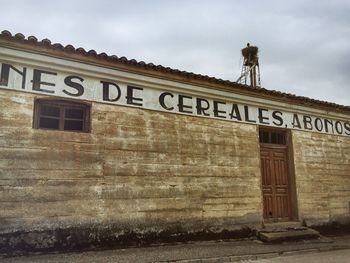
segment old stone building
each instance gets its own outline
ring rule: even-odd
[[[52,43],[46,39],[39,41],[34,37],[25,38],[22,34],[11,35],[7,30],[0,34],[0,65],[1,69],[0,96],[0,241],[3,247],[21,245],[30,248],[66,247],[107,242],[126,243],[131,240],[147,240],[177,237],[181,238],[228,233],[239,236],[260,227],[263,222],[295,221],[310,225],[320,225],[336,222],[343,224],[350,223],[350,107],[259,88],[253,88],[232,82],[121,58]]]

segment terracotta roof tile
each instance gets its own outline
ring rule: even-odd
[[[44,45],[50,46],[51,45],[51,41],[48,39],[44,39],[40,42]]]
[[[168,67],[165,67],[161,65],[156,65],[152,63],[147,63],[143,61],[138,61],[134,59],[130,59],[130,60],[123,56],[119,57],[115,55],[110,55],[103,53],[98,54],[95,50],[86,51],[83,47],[76,48],[72,45],[63,46],[62,44],[58,43],[52,44],[49,39],[44,39],[40,41],[34,36],[30,36],[26,39],[24,35],[19,33],[12,35],[9,31],[5,30],[0,33],[0,38],[25,44],[40,46],[69,53],[75,53],[82,56],[86,56],[104,60],[107,60],[115,62],[138,67],[177,75],[191,79],[203,80],[211,84],[220,84],[225,85],[233,89],[237,89],[241,90],[250,91],[256,94],[268,95],[277,98],[284,98],[300,103],[309,105],[312,104],[339,110],[345,110],[346,112],[350,112],[350,106],[339,105],[335,103],[317,100],[305,97],[273,90],[269,90],[261,87],[253,87],[226,80],[216,78],[205,75],[196,74],[192,72],[182,71]]]
[[[34,43],[38,41],[38,39],[34,36],[29,36],[28,39],[28,41],[30,41]]]

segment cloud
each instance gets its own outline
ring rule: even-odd
[[[69,44],[108,53],[189,71],[235,81],[240,73],[241,49],[249,42],[259,47],[262,85],[266,88],[278,90],[346,105],[350,105],[350,93],[348,85],[350,78],[349,70],[350,42],[350,5],[349,1],[275,1],[232,1],[224,0],[212,1],[206,0],[196,1],[192,0],[114,1],[43,1],[2,1],[2,18],[0,22],[1,29],[8,29],[13,33],[20,32],[26,35],[34,35],[40,38],[47,38],[65,45]]]

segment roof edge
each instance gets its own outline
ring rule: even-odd
[[[350,113],[350,106],[339,105],[339,104],[313,99],[306,97],[278,91],[270,90],[260,87],[253,87],[222,79],[180,70],[144,62],[133,59],[129,59],[125,57],[119,57],[115,55],[108,55],[104,52],[99,54],[94,50],[86,51],[83,47],[76,48],[71,44],[64,46],[58,43],[53,43],[48,39],[44,39],[40,41],[35,36],[30,36],[26,37],[20,33],[12,35],[9,31],[5,30],[0,33],[0,40],[3,42],[13,43],[24,49],[43,53],[59,57],[63,56],[67,58],[72,56],[79,61],[87,61],[96,63],[96,64],[113,66],[119,69],[160,78],[164,78],[187,83],[208,86],[215,85],[215,88],[221,89],[226,91],[237,92],[257,97],[264,97],[281,101],[307,106],[315,106],[318,108],[332,110],[338,112],[343,112]]]

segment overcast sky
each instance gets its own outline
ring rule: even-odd
[[[350,106],[350,0],[284,1],[193,0],[145,0],[141,1],[71,0],[50,1],[32,0],[0,1],[1,7],[0,30],[8,30],[12,33],[22,33],[26,36],[33,35],[39,39],[48,38],[53,42],[96,50],[98,53],[105,52],[110,55],[125,56],[129,59],[154,63],[173,68],[229,80],[236,81],[240,74],[242,60],[240,51],[248,42],[259,47],[261,79],[262,87]]]

